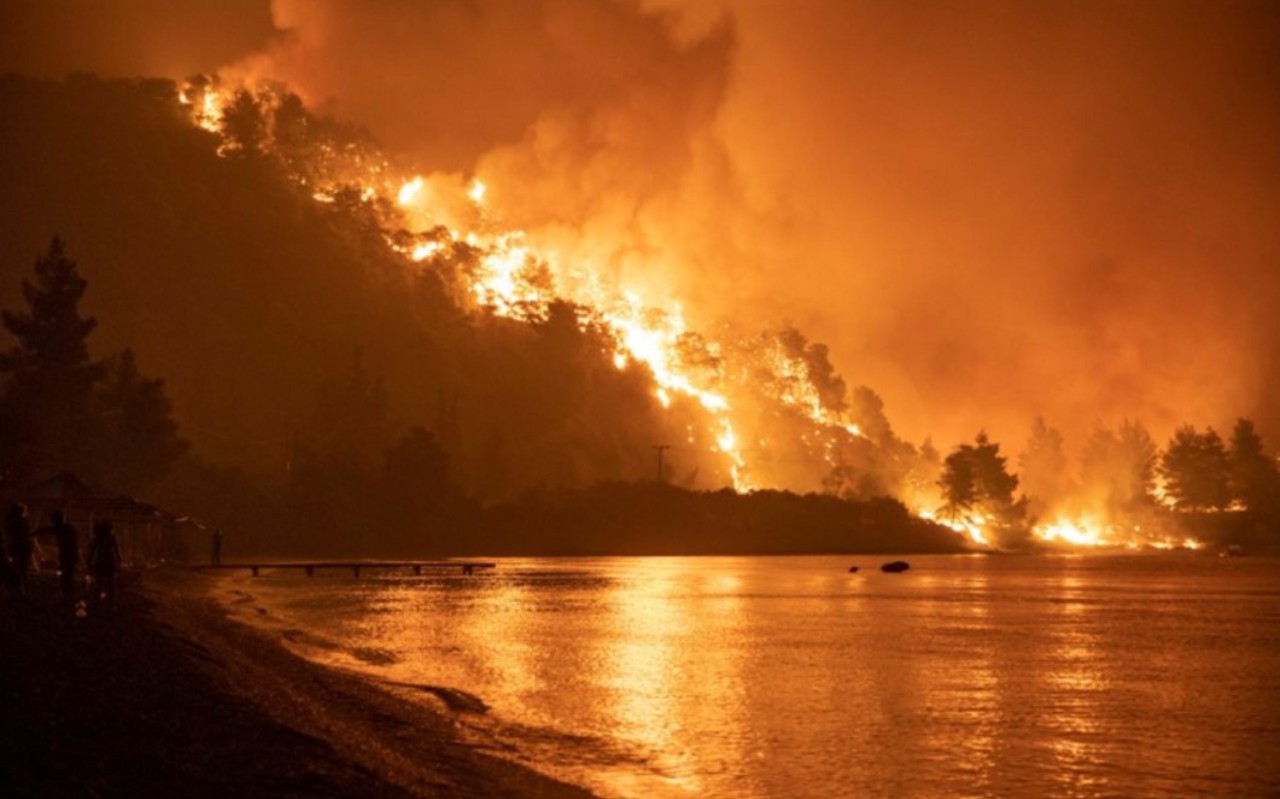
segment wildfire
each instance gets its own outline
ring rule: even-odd
[[[410,204],[422,188],[424,182],[422,176],[415,176],[413,179],[403,184],[399,190],[397,196],[398,205],[404,206]]]
[[[475,229],[446,226],[448,238],[426,235],[442,221],[434,218],[431,225],[412,232],[417,241],[408,244],[388,237],[388,244],[412,263],[428,263],[461,242],[478,253],[472,268],[466,271],[467,293],[478,307],[500,317],[529,322],[545,318],[554,301],[567,300],[583,310],[580,322],[605,331],[613,345],[612,362],[620,371],[640,363],[653,375],[655,399],[668,408],[680,398],[691,400],[708,415],[706,436],[726,458],[734,487],[741,491],[753,488],[728,396],[688,368],[679,355],[679,342],[689,331],[680,307],[660,310],[644,302],[638,292],[623,286],[605,287],[594,273],[560,286],[552,273],[552,260],[529,245],[524,231],[487,228],[485,221]],[[397,180],[390,177],[387,162],[356,155],[342,165],[342,179],[296,178],[318,203],[333,203],[353,186],[360,201],[375,206],[383,199],[394,200],[394,206],[412,212],[395,224],[429,216],[432,209],[425,209],[426,181],[420,174]],[[807,386],[797,366],[780,353],[771,358],[779,382],[789,386],[780,401],[801,408],[818,426],[833,426],[857,436],[857,428],[823,409],[812,386]],[[191,109],[193,122],[203,129],[222,135],[229,95],[212,83],[182,90],[178,102]],[[475,210],[483,207],[489,190],[485,182],[473,178],[464,195]],[[388,230],[396,226],[388,219]]]
[[[576,308],[579,324],[604,332],[610,347],[606,354],[619,371],[641,365],[653,378],[653,396],[666,409],[683,402],[705,414],[700,432],[690,425],[688,439],[724,457],[733,485],[739,491],[753,490],[759,482],[753,475],[762,462],[753,454],[766,450],[759,418],[800,419],[795,438],[834,467],[840,462],[840,444],[864,434],[836,404],[824,399],[804,357],[804,347],[778,337],[713,339],[691,331],[679,304],[653,302],[632,286],[608,284],[587,262],[564,268],[552,254],[540,251],[522,230],[504,229],[495,222],[501,215],[485,212],[489,185],[474,177],[466,187],[431,183],[421,175],[397,176],[389,163],[370,147],[325,142],[290,176],[318,202],[333,203],[355,197],[376,213],[388,245],[410,265],[430,269],[466,248],[466,269],[459,270],[464,292],[478,310],[515,321],[536,322],[547,319],[555,302],[567,301]],[[220,155],[235,147],[225,131],[232,96],[212,81],[185,88],[178,98],[198,127],[224,137]],[[1084,547],[1112,546],[1135,536],[1121,536],[1095,520],[1063,518],[1034,528],[1033,535],[1042,542]],[[977,512],[942,519],[920,507],[917,513],[961,532],[980,548],[993,546],[993,519]],[[1173,541],[1145,539],[1149,546],[1199,547],[1195,540]],[[263,147],[272,146],[275,132],[270,130]],[[269,96],[254,102],[279,102]],[[235,109],[245,98],[237,93]]]
[[[953,516],[948,515],[940,517],[933,511],[925,509],[918,512],[920,517],[940,524],[967,536],[974,545],[989,549],[992,545],[986,526],[992,521],[987,517],[979,513]]]
[[[1127,529],[1114,525],[1103,523],[1094,518],[1083,518],[1077,519],[1061,518],[1051,523],[1035,526],[1032,534],[1039,540],[1047,544],[1060,544],[1080,548],[1102,548],[1136,550],[1142,549],[1171,550],[1179,549],[1200,550],[1205,546],[1202,541],[1192,537],[1179,537],[1150,533],[1137,526]]]
[[[1102,528],[1091,520],[1075,520],[1063,519],[1050,524],[1038,526],[1034,530],[1035,536],[1045,542],[1063,542],[1080,547],[1095,547],[1109,545]]]
[[[192,108],[192,119],[197,126],[209,132],[221,135],[225,100],[222,94],[211,87],[206,86],[198,89],[184,89],[180,91],[178,99],[181,104]]]

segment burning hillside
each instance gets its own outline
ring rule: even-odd
[[[432,278],[468,314],[527,325],[545,325],[555,318],[587,334],[617,371],[646,380],[651,397],[679,422],[680,440],[652,442],[660,458],[669,449],[711,466],[692,483],[708,489],[727,485],[740,492],[767,487],[848,497],[896,496],[922,516],[960,531],[979,547],[1024,545],[1026,498],[1015,510],[1010,504],[1017,479],[1009,476],[1007,508],[979,504],[956,507],[939,481],[944,464],[929,444],[919,448],[895,436],[876,392],[862,386],[851,394],[830,364],[827,349],[791,327],[757,333],[723,320],[704,331],[691,328],[679,302],[662,298],[586,261],[559,255],[555,248],[505,224],[503,209],[490,204],[490,187],[477,178],[423,174],[399,168],[370,141],[308,111],[298,98],[279,86],[223,87],[215,80],[199,79],[186,85],[178,97],[194,124],[218,137],[219,155],[268,159],[280,165],[289,180],[314,201],[362,219],[400,263],[406,280]],[[1200,548],[1199,540],[1183,535],[1155,515],[1116,510],[1101,499],[1066,495],[1036,509],[1029,534],[1044,545],[1093,548],[1110,547]],[[997,452],[980,435],[978,451]]]
[[[430,273],[444,282],[461,308],[526,323],[546,322],[557,304],[568,304],[578,327],[598,331],[617,370],[640,369],[652,383],[652,393],[665,409],[680,406],[691,418],[681,442],[654,442],[716,455],[729,484],[739,490],[767,487],[817,491],[833,469],[852,461],[866,489],[899,494],[913,468],[914,449],[895,440],[877,406],[870,421],[880,429],[879,441],[867,441],[841,380],[833,371],[824,346],[809,342],[795,329],[758,333],[723,324],[713,331],[691,330],[679,304],[648,299],[640,288],[606,278],[589,263],[569,262],[535,244],[525,232],[504,227],[501,210],[489,208],[483,182],[427,182],[420,174],[399,174],[377,149],[332,135],[333,127],[306,112],[295,97],[280,89],[226,89],[209,80],[189,84],[180,95],[195,124],[221,137],[220,154],[253,153],[277,159],[289,169],[289,177],[320,203],[345,203],[376,222],[388,247],[403,256],[406,273]]]

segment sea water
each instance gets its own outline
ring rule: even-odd
[[[422,575],[321,570],[313,579],[285,570],[230,579],[222,588],[260,611],[250,615],[308,657],[357,671],[373,682],[437,688],[476,742],[607,797],[1280,797],[1280,559],[1155,553],[1123,556],[913,556],[907,574],[882,574],[883,557],[507,559],[491,572]]]

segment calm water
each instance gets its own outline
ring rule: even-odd
[[[373,679],[456,688],[483,699],[490,712],[464,714],[473,735],[539,768],[612,797],[1251,797],[1280,796],[1280,559],[1156,555],[1103,557],[914,557],[907,575],[885,575],[875,568],[884,557],[505,560],[492,575],[422,577],[268,574],[231,579],[222,587],[256,618],[310,657],[359,670]]]

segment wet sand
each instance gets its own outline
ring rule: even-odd
[[[461,738],[451,717],[372,686],[352,676],[305,661],[260,632],[232,620],[204,591],[206,577],[176,569],[150,572],[123,590],[118,608],[78,618],[59,602],[50,582],[38,584],[26,602],[7,600],[0,609],[0,797],[544,797],[548,799],[589,799],[590,794],[493,755]]]

